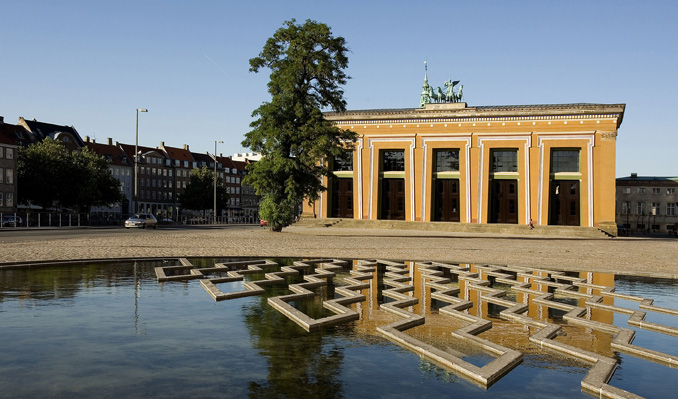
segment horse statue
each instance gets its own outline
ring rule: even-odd
[[[456,94],[455,95],[455,101],[453,102],[461,102],[463,95],[463,85],[460,85],[460,86]]]
[[[427,94],[430,103],[438,103],[443,102],[445,98],[441,88],[439,87],[434,91],[432,87],[429,86],[427,89],[428,89]]]
[[[445,96],[441,88],[442,87],[437,87],[436,93],[435,94],[436,102],[444,102],[445,100]]]

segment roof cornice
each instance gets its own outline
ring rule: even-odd
[[[394,123],[462,122],[479,121],[494,121],[572,119],[617,118],[617,128],[621,123],[625,109],[625,104],[591,104],[587,103],[567,104],[519,105],[485,106],[468,107],[465,103],[453,103],[451,104],[427,104],[425,108],[378,109],[366,110],[350,110],[342,113],[332,112],[325,113],[325,118],[338,124],[347,123],[359,124]]]

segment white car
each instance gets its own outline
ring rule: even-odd
[[[144,229],[147,227],[156,229],[158,223],[156,218],[151,214],[141,213],[137,213],[132,216],[126,220],[124,224],[125,228],[140,228]]]

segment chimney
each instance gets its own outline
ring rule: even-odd
[[[189,146],[188,144],[184,144],[183,147],[183,149],[188,151],[189,150]]]
[[[163,148],[164,148],[165,144],[164,141],[161,141],[160,143],[160,147]]]
[[[114,145],[113,144],[112,138],[108,137],[110,138],[107,138],[107,145],[112,146],[110,145]]]
[[[85,136],[84,140],[87,144],[88,143],[90,142],[90,138],[89,136]]]
[[[0,124],[4,124],[4,117],[2,116],[0,116]]]
[[[636,178],[638,177],[637,173],[631,173],[631,178]]]

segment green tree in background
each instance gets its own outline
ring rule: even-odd
[[[346,158],[357,138],[354,132],[340,129],[325,119],[322,112],[327,109],[339,112],[346,111],[342,87],[349,77],[343,71],[348,64],[344,37],[333,37],[330,28],[324,24],[309,20],[299,26],[294,19],[285,23],[266,43],[258,57],[250,59],[250,71],[257,72],[264,67],[271,70],[268,90],[272,97],[270,102],[265,102],[253,112],[252,116],[258,118],[249,125],[254,129],[245,135],[243,145],[261,154],[263,159],[248,166],[249,172],[243,183],[253,186],[262,198],[260,202],[260,216],[266,220],[273,231],[281,231],[283,226],[294,218],[294,208],[306,198],[311,202],[316,200],[320,192],[326,189],[321,182],[321,178],[329,173],[326,160],[333,157]]]
[[[190,180],[183,192],[179,197],[182,207],[186,209],[196,210],[204,212],[209,209],[213,209],[214,203],[214,171],[207,167],[203,167],[199,169],[193,169],[190,176]],[[217,212],[226,208],[228,199],[228,195],[222,178],[217,177]]]
[[[77,151],[71,152],[63,145],[49,137],[42,141],[19,150],[18,161],[19,203],[39,205],[45,208],[55,207],[72,208],[77,207],[80,211],[89,213],[91,206],[109,206],[122,201],[124,197],[120,189],[120,182],[114,178],[109,169],[107,160],[87,148]]]

